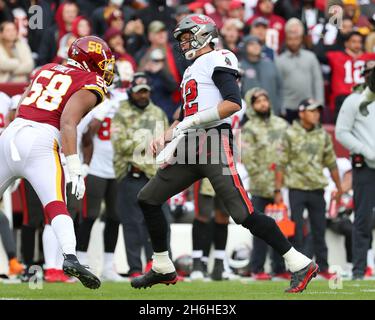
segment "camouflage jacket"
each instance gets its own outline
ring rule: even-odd
[[[151,102],[147,107],[143,110],[131,104],[128,100],[120,101],[120,106],[116,114],[113,119],[111,129],[111,138],[114,150],[114,166],[117,179],[122,179],[128,173],[129,165],[134,165],[142,171],[150,178],[155,174],[158,167],[153,158],[147,151],[149,145],[153,138],[160,136],[168,127],[168,120],[163,110]]]
[[[311,190],[322,189],[329,183],[322,172],[325,167],[331,170],[336,168],[336,157],[330,135],[320,126],[318,126],[312,130],[308,131],[302,127],[299,121],[294,121],[293,125],[286,131],[279,151],[277,165],[278,170],[284,171],[285,176],[284,185],[290,188],[305,190]]]
[[[288,127],[288,123],[281,118],[272,114],[268,119],[263,119],[255,114],[252,110],[248,110],[248,120],[244,125],[241,132],[241,150],[242,162],[245,166],[249,174],[250,180],[250,194],[267,198],[273,198],[275,186],[275,173],[277,153],[282,138]]]

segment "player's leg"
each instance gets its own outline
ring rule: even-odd
[[[195,214],[192,229],[192,242],[193,250],[192,254],[193,262],[193,268],[190,277],[193,280],[202,280],[205,276],[205,266],[202,260],[206,250],[207,254],[207,260],[212,241],[212,228],[211,219],[214,209],[214,197],[210,195],[206,195],[201,193],[202,180],[201,180],[194,183],[194,192]]]
[[[215,213],[213,231],[214,253],[214,266],[211,274],[211,278],[218,281],[223,280],[223,274],[225,270],[224,266],[224,262],[226,258],[226,247],[228,235],[229,216],[225,207],[221,200],[217,197],[215,197]]]
[[[26,270],[29,270],[30,266],[34,265],[35,238],[36,230],[41,228],[43,224],[43,207],[35,191],[31,185],[26,179],[22,179],[20,186],[21,195],[23,207],[23,221],[21,229],[21,250],[24,262],[26,266]],[[25,282],[30,276],[34,275],[26,272],[23,279]]]
[[[61,163],[57,140],[53,139],[45,132],[39,136],[27,158],[27,164],[23,171],[23,175],[31,184],[38,195],[43,205],[46,214],[51,222],[51,225],[61,247],[65,257],[63,268],[66,274],[77,277],[81,281],[83,285],[89,288],[98,288],[100,285],[100,280],[83,266],[81,265],[76,257],[76,241],[73,221],[69,214],[65,201],[65,182],[63,169]],[[31,131],[35,128],[26,128],[17,135],[18,143]]]
[[[114,179],[107,179],[107,185],[105,195],[105,204],[106,208],[105,213],[105,226],[103,234],[104,240],[104,255],[103,264],[102,278],[109,280],[118,282],[126,280],[118,274],[115,269],[114,258],[114,254],[117,242],[118,237],[119,225],[119,220],[117,212],[116,204],[117,198],[117,188],[118,182]]]
[[[99,177],[95,176],[89,174],[86,178],[86,191],[83,201],[81,213],[81,217],[78,228],[77,233],[77,255],[80,261],[84,264],[89,264],[88,261],[87,252],[89,244],[90,236],[93,225],[96,219],[99,217],[100,213],[102,200],[104,200],[105,192],[107,185],[107,180]]]
[[[250,261],[250,271],[252,276],[257,280],[270,280],[271,276],[264,272],[264,266],[266,259],[268,248],[267,243],[263,240],[255,236],[253,238],[253,247],[251,252]],[[252,200],[253,206],[258,209],[260,213],[264,212],[266,206],[270,203],[272,203],[272,200],[257,196],[253,196],[251,200]]]
[[[24,269],[23,265],[19,262],[16,256],[16,246],[14,237],[10,228],[9,221],[6,215],[0,210],[0,237],[6,253],[8,258],[9,270],[9,275],[18,275],[22,273]]]
[[[180,192],[202,177],[200,173],[196,169],[194,165],[174,164],[163,169],[159,169],[155,175],[138,194],[138,200],[143,212],[150,236],[154,252],[153,263],[152,269],[143,276],[132,280],[132,286],[138,288],[151,286],[157,283],[174,283],[178,280],[173,263],[169,257],[168,232],[168,223],[161,207],[163,203],[172,196]]]
[[[223,133],[221,136],[221,146],[223,153],[223,161],[219,164],[210,164],[205,166],[205,173],[214,187],[216,193],[223,201],[225,205],[235,222],[250,230],[253,235],[261,238],[283,256],[293,274],[292,276],[291,287],[287,292],[299,292],[305,289],[307,284],[318,271],[318,266],[308,258],[299,252],[295,250],[280,230],[273,219],[258,212],[253,206],[243,186],[238,173],[236,169],[229,137]]]

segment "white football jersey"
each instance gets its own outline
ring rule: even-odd
[[[92,118],[94,118],[102,122],[101,127],[93,139],[94,146],[93,149],[93,155],[90,163],[89,174],[107,179],[115,179],[115,173],[113,163],[114,150],[111,142],[111,138],[110,134],[111,130],[111,122],[119,107],[119,102],[128,98],[126,91],[119,89],[111,91],[111,98],[104,101],[99,109],[99,106],[93,110]]]
[[[11,99],[9,96],[2,92],[0,92],[0,136],[1,134],[5,128],[5,120],[6,116],[10,110],[11,108]]]
[[[182,81],[180,86],[183,100],[183,105],[184,117],[188,117],[198,112],[211,108],[216,108],[223,100],[219,90],[215,85],[211,77],[216,69],[230,69],[238,73],[238,61],[235,55],[231,51],[222,49],[224,50],[214,50],[200,56],[185,70]],[[204,128],[212,128],[224,123],[232,124],[229,116],[228,118],[206,124],[199,127]]]

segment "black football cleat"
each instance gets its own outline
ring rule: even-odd
[[[139,288],[137,289],[150,287],[156,284],[164,284],[168,285],[171,284],[175,285],[178,280],[177,274],[175,271],[170,273],[164,274],[158,273],[151,269],[151,270],[146,273],[143,275],[135,278],[131,280],[131,286],[134,288]]]
[[[310,263],[304,268],[296,272],[292,273],[291,278],[290,286],[289,288],[285,290],[285,292],[290,293],[296,293],[304,291],[309,283],[313,277],[316,277],[319,271],[319,266],[313,261]]]
[[[63,269],[64,273],[70,276],[78,278],[82,284],[86,287],[90,289],[97,289],[100,287],[101,283],[99,279],[93,274],[89,271],[87,266],[85,266],[81,265],[75,255],[64,255]]]
[[[215,281],[219,281],[223,280],[224,265],[224,261],[221,259],[215,259],[213,270],[211,274],[211,279]]]

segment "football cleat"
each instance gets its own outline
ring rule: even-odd
[[[24,267],[18,260],[17,258],[13,258],[9,260],[9,275],[19,275],[23,273],[25,268]]]
[[[285,290],[285,292],[290,293],[296,293],[304,291],[309,283],[313,277],[316,277],[319,271],[319,267],[316,263],[312,261],[304,268],[300,270],[293,273],[292,272],[290,286],[289,288]]]
[[[88,266],[84,266],[80,264],[76,257],[73,255],[64,255],[63,270],[66,275],[78,278],[83,285],[88,288],[93,289],[97,289],[100,287],[101,283],[99,279],[92,273],[88,270]]]
[[[223,280],[224,265],[224,261],[221,259],[215,259],[213,270],[211,274],[211,279],[215,281],[219,281]]]
[[[141,276],[132,279],[131,282],[131,286],[134,288],[139,288],[137,289],[151,287],[156,284],[164,284],[168,285],[171,284],[175,285],[178,280],[177,274],[174,270],[174,272],[164,274],[158,273],[151,269],[150,271]]]

